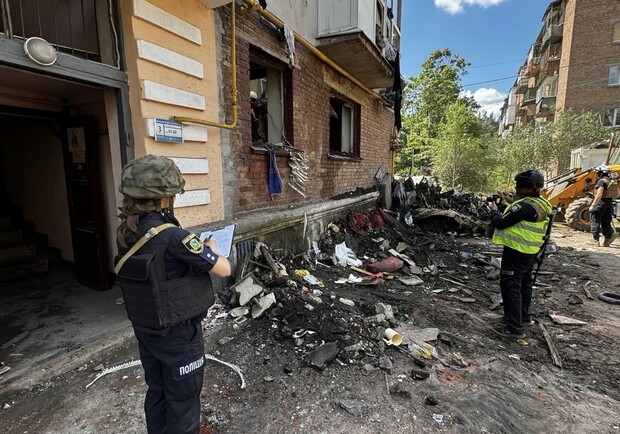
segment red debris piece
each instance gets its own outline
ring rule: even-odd
[[[367,270],[372,273],[389,272],[393,272],[400,269],[404,267],[404,262],[396,257],[389,257],[389,258],[373,263],[372,263],[367,266]]]

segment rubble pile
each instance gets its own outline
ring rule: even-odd
[[[474,232],[483,233],[488,222],[489,212],[485,201],[480,197],[471,193],[466,193],[456,189],[451,189],[442,193],[441,187],[434,182],[433,178],[425,177],[409,177],[403,182],[394,179],[392,186],[393,196],[393,209],[398,211],[403,222],[410,226],[416,225],[425,230],[432,232]]]
[[[413,379],[422,380],[429,377],[427,369],[432,361],[445,358],[447,363],[464,364],[463,359],[448,352],[451,339],[437,329],[416,327],[411,316],[410,304],[425,294],[464,304],[482,302],[496,308],[502,300],[498,298],[499,260],[500,249],[492,249],[482,240],[471,246],[471,251],[462,250],[463,242],[455,240],[454,235],[432,234],[415,227],[409,227],[380,207],[364,213],[351,214],[345,221],[330,224],[310,250],[294,257],[280,257],[263,244],[257,244],[241,258],[236,283],[220,294],[220,299],[231,307],[229,314],[234,320],[233,327],[238,328],[249,320],[269,321],[274,339],[289,344],[299,359],[308,366],[321,370],[335,361],[340,364],[358,364],[366,373],[379,369],[391,372],[391,360],[386,355],[388,349],[395,348],[411,357],[418,365],[411,374]],[[471,284],[473,280],[487,281],[487,285],[478,282]]]

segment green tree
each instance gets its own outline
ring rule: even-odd
[[[453,103],[459,100],[463,100],[467,106],[473,108],[477,106],[473,98],[461,97],[462,91],[461,79],[470,64],[447,48],[431,53],[429,57],[422,65],[420,74],[411,78],[405,90],[403,109],[403,130],[401,134],[401,141],[404,145],[397,159],[397,169],[402,173],[408,173],[411,168],[431,163],[431,151],[433,140],[437,138],[441,126],[445,119],[446,109]]]
[[[488,171],[494,164],[494,152],[490,152],[490,147],[495,143],[482,133],[484,126],[481,122],[482,118],[476,115],[466,101],[461,99],[450,104],[445,112],[445,119],[438,131],[438,137],[434,139],[431,154],[434,172],[440,179],[443,185],[454,188],[459,185],[465,190],[477,192],[484,191],[488,188]]]
[[[570,164],[571,151],[575,149],[609,137],[609,131],[600,125],[597,115],[591,112],[585,112],[577,114],[569,110],[558,114],[555,122],[541,125],[536,127],[529,125],[515,129],[507,138],[498,140],[497,151],[500,156],[500,166],[494,173],[493,179],[500,189],[510,186],[514,175],[522,170],[534,168],[543,172],[547,178],[554,174],[562,172],[568,168]]]

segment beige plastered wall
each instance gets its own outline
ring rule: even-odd
[[[155,6],[197,28],[201,37],[201,43],[197,44],[161,27],[142,17],[136,16],[136,6],[140,0],[121,0],[125,54],[129,83],[130,99],[136,158],[147,153],[172,157],[208,159],[209,174],[183,174],[186,181],[186,190],[210,190],[210,204],[178,208],[174,211],[185,228],[224,219],[222,169],[219,128],[206,128],[208,136],[207,142],[189,141],[174,144],[156,141],[148,136],[147,119],[152,118],[168,119],[174,116],[194,117],[218,122],[220,117],[218,102],[218,82],[216,68],[216,37],[213,11],[198,0],[180,0],[176,1],[150,0],[149,4]],[[200,78],[159,63],[139,58],[138,40],[147,41],[203,64],[204,77]],[[205,97],[205,111],[144,99],[144,81],[154,82]]]

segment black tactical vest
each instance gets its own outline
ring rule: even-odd
[[[168,243],[175,229],[171,228],[160,233],[151,239],[126,261],[118,274],[128,318],[137,330],[153,334],[166,335],[170,327],[184,321],[193,319],[200,320],[214,302],[211,280],[208,272],[195,273],[192,269],[186,276],[166,281],[166,271],[164,258]],[[121,259],[120,255],[115,258],[115,264]]]

